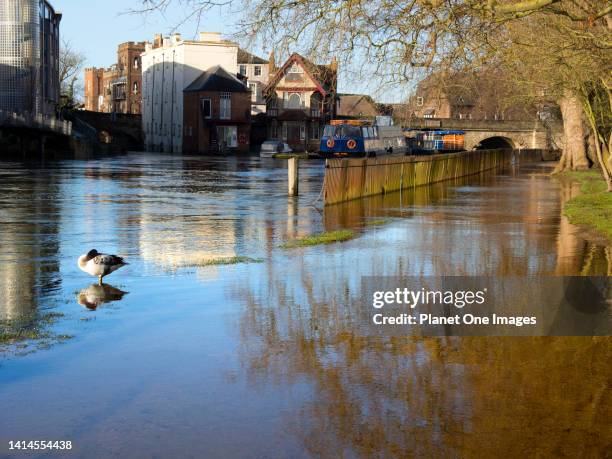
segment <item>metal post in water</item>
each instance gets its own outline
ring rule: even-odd
[[[298,196],[298,180],[299,176],[298,171],[298,157],[293,157],[288,159],[288,196]]]

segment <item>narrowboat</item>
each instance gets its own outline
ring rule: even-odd
[[[331,120],[329,124],[325,126],[323,135],[321,138],[319,155],[325,158],[337,158],[348,157],[352,158],[369,157],[392,154],[403,154],[407,152],[405,135],[399,126],[394,126],[391,117],[383,116],[377,116],[375,122],[367,120]]]
[[[414,131],[408,130],[406,133],[409,154],[414,155],[425,155],[455,152],[464,150],[464,140],[465,132],[460,130],[424,130]]]

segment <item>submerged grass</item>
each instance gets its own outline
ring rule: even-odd
[[[0,320],[0,345],[8,345],[17,344],[28,341],[41,341],[49,339],[56,339],[62,341],[73,337],[68,335],[53,335],[46,329],[56,322],[59,318],[65,316],[61,313],[52,312],[38,316],[24,316],[17,319]]]
[[[223,257],[211,259],[196,260],[196,261],[187,263],[181,267],[192,268],[221,265],[230,265],[244,263],[260,263],[264,261],[261,259],[255,259],[250,257],[242,256],[236,256],[232,257]]]
[[[379,226],[384,225],[390,223],[390,220],[388,219],[376,219],[372,220],[369,220],[365,221],[364,225],[367,226]]]
[[[612,193],[606,191],[606,184],[598,170],[590,170],[588,171],[575,171],[563,173],[563,176],[580,182],[582,194],[569,200],[565,205],[564,213],[568,218],[571,223],[592,228],[612,241]]]
[[[292,248],[303,247],[347,241],[356,237],[356,232],[349,230],[336,230],[338,231],[333,231],[316,234],[293,240],[287,242],[280,247],[284,248]]]

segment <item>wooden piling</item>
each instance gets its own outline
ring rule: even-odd
[[[405,156],[390,156],[378,158],[358,159],[332,159],[327,161],[325,173],[324,200],[327,205],[373,195],[386,193],[470,175],[497,168],[510,163],[512,155],[508,150],[476,150],[447,154],[415,157]],[[291,183],[292,171],[290,163],[289,172],[289,193],[291,196]],[[297,161],[296,159],[295,171],[296,191],[297,195]]]
[[[299,176],[298,169],[299,171],[298,164],[298,157],[293,157],[288,159],[288,196],[298,196],[298,186]]]

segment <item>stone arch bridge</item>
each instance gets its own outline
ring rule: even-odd
[[[561,123],[543,123],[539,121],[504,121],[482,120],[438,119],[432,118],[411,120],[408,127],[414,129],[442,129],[461,130],[465,131],[465,150],[476,149],[507,148],[518,149],[562,149],[563,132]]]

